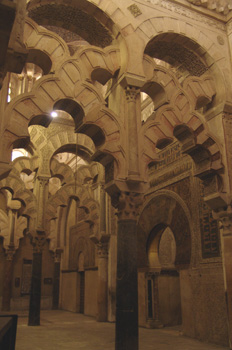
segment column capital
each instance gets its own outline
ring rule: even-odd
[[[43,186],[47,185],[49,181],[49,177],[48,176],[38,175],[37,177],[37,181],[38,180],[40,185]]]
[[[7,246],[9,247],[5,250],[6,258],[7,261],[13,261],[14,253],[15,255],[16,250],[14,246]]]
[[[99,242],[97,245],[97,248],[98,258],[103,258],[107,259],[108,257],[108,246],[109,248],[108,242],[104,243]]]
[[[138,214],[139,216],[140,209],[144,201],[144,195],[139,193],[131,192],[121,192],[118,198],[115,206],[117,210],[116,216],[117,215],[119,220],[137,220]]]
[[[138,94],[140,93],[140,89],[136,87],[132,86],[127,86],[125,89],[126,98],[128,102],[135,102]]]
[[[56,249],[53,253],[54,262],[56,263],[60,263],[61,259],[61,254],[63,251],[63,249]]]
[[[223,231],[223,236],[232,236],[232,206],[230,205],[227,206],[227,207],[219,209],[220,210],[214,211],[213,210],[213,215],[214,219],[218,220],[220,224],[220,227]]]
[[[46,242],[46,237],[45,232],[37,232],[37,234],[36,235],[32,237],[31,242],[31,243],[33,247],[33,252],[36,253],[42,253],[43,248]]]

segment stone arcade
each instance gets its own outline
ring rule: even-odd
[[[138,350],[138,325],[151,328],[182,324],[182,332],[187,336],[222,345],[232,345],[232,96],[232,77],[231,56],[232,14],[229,0],[202,1],[188,0],[51,0],[0,1],[1,33],[0,78],[0,299],[2,311],[29,310],[28,326],[40,325],[40,309],[62,309],[94,316],[99,321],[116,322],[115,350]]]

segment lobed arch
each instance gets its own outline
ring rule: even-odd
[[[12,173],[16,173],[20,175],[22,172],[27,174],[28,175],[29,175],[38,168],[39,164],[39,161],[38,156],[35,156],[30,158],[28,157],[20,157],[15,159],[12,163],[13,168],[11,172]]]
[[[104,166],[106,166],[114,161],[115,166],[115,172],[117,172],[117,176],[125,176],[124,172],[126,168],[125,151],[125,145],[126,141],[125,130],[120,120],[111,110],[106,107],[98,106],[94,106],[86,116],[83,120],[83,124],[78,128],[78,132],[83,133],[87,135],[92,138],[96,146],[97,150],[92,158],[92,160],[100,163]]]
[[[39,66],[43,70],[44,74],[48,74],[50,71],[54,71],[57,64],[59,62],[65,57],[70,55],[68,47],[64,40],[58,35],[45,29],[40,26],[30,18],[26,17],[25,21],[24,32],[24,43],[29,53],[28,54],[27,61],[35,64]]]
[[[2,210],[0,208],[0,235],[3,239],[3,246],[5,250],[9,249],[9,247],[12,243],[10,240],[11,236],[9,230],[9,228],[10,224],[8,215]],[[13,236],[14,242],[14,249],[18,250],[20,243],[20,239],[24,238],[24,235],[26,231],[27,227],[27,219],[23,216],[19,216],[17,219],[17,228],[14,232],[14,238]]]
[[[155,62],[152,58],[145,54],[144,56],[143,64],[147,82],[145,84],[142,88],[142,91],[146,92],[150,96],[154,103],[155,109],[157,109],[163,105],[170,103],[173,98],[173,95],[179,94],[181,90],[188,94],[187,95],[190,103],[191,103],[192,109],[197,110],[203,107],[206,108],[211,102],[211,105],[216,94],[216,90],[214,80],[209,74],[205,74],[201,77],[191,76],[187,77],[180,83],[175,74],[171,70],[160,65]]]
[[[120,48],[116,46],[110,46],[106,48],[102,49],[92,46],[83,47],[74,54],[75,59],[80,59],[80,63],[84,69],[85,79],[92,81],[98,81],[104,86],[108,80],[111,79],[120,68],[121,67],[120,58]]]
[[[193,232],[191,216],[186,204],[176,193],[168,190],[162,190],[155,193],[145,201],[138,220],[138,228],[137,232],[138,244],[138,267],[148,267],[149,265],[147,253],[148,244],[152,237],[156,243],[156,252],[158,255],[158,245],[161,237],[160,233],[162,228],[170,227],[174,235],[176,242],[176,257],[175,266],[179,269],[184,269],[190,265],[193,249]]]
[[[47,203],[46,220],[49,221],[56,217],[57,208],[60,206],[68,206],[69,200],[73,197],[78,198],[79,202],[79,207],[86,207],[88,212],[88,222],[94,222],[99,219],[100,214],[99,210],[99,204],[91,196],[89,192],[85,187],[81,186],[81,183],[75,183],[65,185],[58,190],[56,194],[50,197]]]
[[[74,182],[75,179],[74,176],[72,169],[67,165],[63,163],[61,163],[57,160],[54,158],[52,159],[51,160],[50,168],[51,170],[51,176],[54,177],[58,177],[61,181],[62,185]]]
[[[55,75],[47,75],[37,81],[34,86],[32,92],[23,94],[10,102],[6,109],[5,114],[6,120],[8,121],[5,132],[12,136],[8,141],[10,148],[15,140],[29,137],[27,128],[33,118],[39,116],[39,121],[43,126],[48,126],[52,119],[50,114],[56,104],[60,101],[65,101],[65,107],[61,105],[59,108],[71,108],[72,112],[77,103],[83,110],[86,115],[93,104],[94,105],[101,105],[105,102],[93,85],[86,82],[77,85],[74,92],[62,81]],[[75,121],[77,125],[79,122],[75,114]],[[48,121],[44,122],[43,117]],[[82,102],[78,103],[78,98]]]
[[[155,157],[155,147],[163,148],[174,140],[173,136],[177,138],[182,144],[182,151],[190,155],[193,159],[196,166],[195,175],[201,177],[208,173],[216,172],[223,173],[222,154],[218,140],[209,132],[206,124],[202,122],[198,114],[191,112],[187,114],[187,118],[183,120],[177,108],[169,107],[164,107],[157,117],[156,121],[149,121],[144,128],[144,139],[145,149],[153,149],[154,155]]]
[[[195,173],[200,176],[206,172],[219,171],[223,171],[221,152],[218,140],[210,133],[204,118],[197,110],[205,107],[214,100],[215,92],[215,86],[210,76],[206,75],[202,77],[189,77],[184,82],[184,90],[181,86],[166,69],[157,70],[157,65],[149,61],[151,60],[146,60],[146,66],[151,78],[152,71],[151,67],[154,66],[156,70],[154,76],[166,84],[167,88],[168,103],[161,105],[142,126],[141,133],[144,138],[144,154],[147,159],[147,165],[149,161],[155,160],[156,154],[156,148],[163,148],[170,144],[173,140],[173,136],[177,138],[182,144],[182,151],[187,153],[194,159],[197,168]]]
[[[186,27],[186,21],[176,20],[167,16],[159,17],[146,19],[144,22],[140,23],[136,29],[136,33],[143,38],[145,54],[156,57],[171,63],[178,62],[178,55],[180,56],[179,60],[183,61],[183,57],[186,56],[186,62],[182,62],[182,66],[185,65],[185,68],[188,69],[191,75],[200,76],[208,71],[217,81],[217,92],[213,106],[219,106],[223,109],[225,103],[231,100],[231,93],[228,80],[228,72],[231,68],[226,65],[226,60],[223,54],[224,51],[217,46],[216,41],[213,41],[202,29],[198,29],[195,25],[189,23]],[[176,55],[176,59],[171,62],[167,57],[175,56],[171,47],[171,45],[176,45],[176,47],[181,48]],[[160,55],[158,50],[156,50],[157,44],[160,48]],[[172,55],[168,54],[168,50],[172,52]],[[194,55],[194,59],[191,59],[190,55]],[[184,49],[184,53],[180,54],[181,53]]]
[[[12,196],[14,200],[19,200],[22,204],[22,208],[20,209],[20,213],[24,216],[31,218],[35,218],[37,214],[37,201],[34,195],[31,191],[26,189],[24,183],[19,177],[17,174],[10,174],[9,176],[0,181],[0,190],[2,189],[6,189],[12,193]]]
[[[85,184],[90,180],[91,180],[91,184],[98,183],[104,184],[105,180],[105,171],[103,166],[99,163],[95,162],[91,162],[90,164],[86,165],[82,165],[78,167],[77,173],[77,177],[79,181],[83,184]]]

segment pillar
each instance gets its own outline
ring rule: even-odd
[[[222,210],[218,212],[214,212],[214,216],[219,222],[220,226],[222,230],[222,240],[221,245],[222,243],[223,261],[224,272],[225,284],[224,282],[225,288],[225,294],[227,310],[228,322],[228,329],[229,341],[230,349],[232,349],[232,207],[228,205],[227,210]]]
[[[100,322],[106,322],[108,318],[108,243],[98,243],[97,245],[98,257],[98,277],[97,298],[97,321]]]
[[[118,211],[117,253],[117,269],[116,292],[116,329],[115,350],[138,350],[138,293],[137,270],[137,221],[138,209],[142,202],[142,196],[136,193],[125,192],[121,192],[119,198],[117,207]]]
[[[36,237],[33,237],[32,241],[33,249],[32,273],[31,288],[29,308],[29,315],[28,326],[36,326],[40,325],[40,313],[41,293],[41,289],[42,267],[42,250],[45,243],[45,232],[38,232]]]
[[[59,309],[59,300],[60,282],[60,268],[61,254],[62,250],[57,249],[55,253],[54,254],[54,269],[53,288],[52,305],[52,309],[55,310]]]
[[[10,306],[12,290],[12,286],[13,268],[13,258],[15,251],[14,247],[12,247],[7,250],[6,251],[6,256],[4,274],[3,288],[2,303],[2,311],[10,311]]]
[[[35,193],[37,198],[37,213],[36,232],[33,236],[31,241],[33,248],[32,274],[31,288],[29,308],[29,313],[28,326],[36,326],[40,325],[40,315],[41,293],[42,265],[42,253],[43,247],[46,241],[45,224],[44,219],[46,207],[46,202],[48,198],[48,185],[49,177],[45,176],[37,176],[35,189]]]

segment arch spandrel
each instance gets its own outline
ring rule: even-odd
[[[159,191],[146,201],[141,211],[138,222],[138,229],[137,233],[138,241],[138,266],[143,267],[148,266],[147,250],[146,251],[150,233],[157,227],[170,227],[173,232],[176,242],[176,257],[175,264],[178,268],[183,269],[190,265],[192,252],[192,230],[191,217],[188,209],[186,205],[180,197],[171,191]]]

